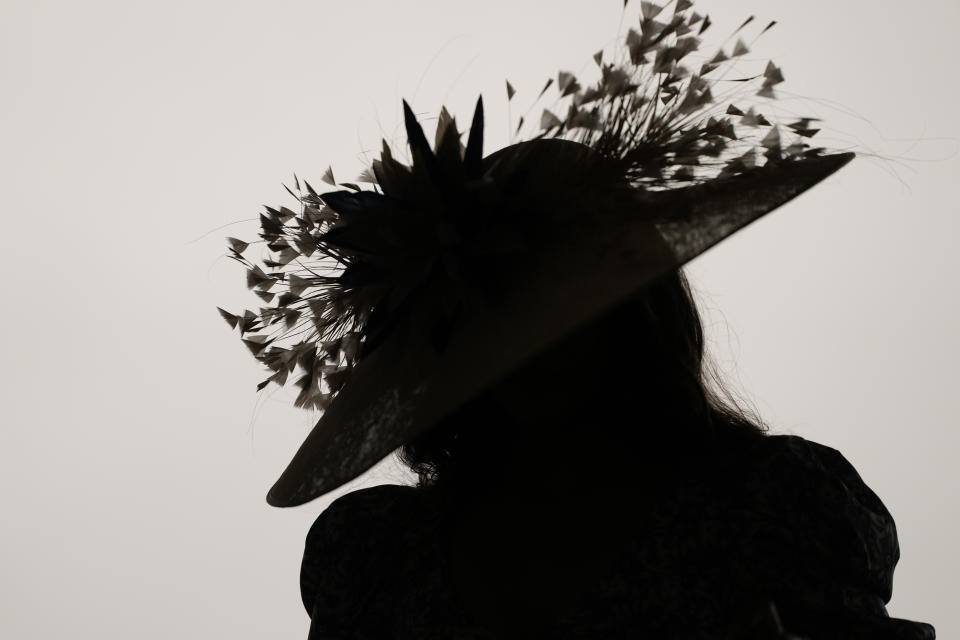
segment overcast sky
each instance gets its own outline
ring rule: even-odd
[[[22,640],[60,637],[120,639],[305,637],[309,622],[298,597],[298,572],[305,530],[331,499],[358,486],[410,480],[390,461],[326,498],[289,511],[269,508],[263,496],[315,419],[292,406],[293,390],[254,394],[264,372],[214,310],[254,307],[240,266],[224,257],[225,234],[253,240],[262,204],[296,206],[282,186],[296,174],[316,184],[329,164],[340,179],[353,179],[385,137],[402,147],[401,97],[409,99],[429,132],[442,103],[466,126],[478,93],[486,99],[488,152],[508,143],[507,126],[559,69],[590,72],[593,53],[618,35],[620,0],[245,2],[167,0],[160,2],[6,0],[0,27],[2,162],[5,299],[0,325],[8,344],[0,393],[6,409],[0,436],[2,530],[0,636]],[[694,260],[688,271],[700,296],[713,351],[731,380],[779,433],[796,433],[843,451],[896,517],[902,548],[890,614],[931,622],[944,639],[960,634],[955,529],[960,523],[957,461],[958,266],[956,76],[958,5],[953,1],[701,0],[696,7],[714,18],[703,51],[712,51],[748,15],[779,24],[756,42],[743,64],[755,71],[772,58],[787,77],[776,110],[825,118],[822,143],[864,152],[860,158],[815,189]],[[506,110],[505,77],[518,89],[512,115]]]

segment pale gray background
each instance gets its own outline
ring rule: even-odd
[[[213,308],[253,306],[240,266],[224,258],[224,234],[254,240],[260,204],[295,206],[281,186],[295,172],[316,184],[329,163],[341,179],[353,179],[362,167],[361,149],[378,150],[380,134],[402,144],[400,98],[410,98],[429,131],[442,102],[466,125],[478,92],[484,93],[488,113],[487,150],[507,144],[504,77],[519,89],[513,118],[557,69],[592,70],[591,54],[617,34],[620,0],[349,2],[62,2],[5,0],[0,22],[4,305],[0,320],[5,341],[0,454],[2,529],[0,636],[8,638],[303,638],[309,622],[297,594],[299,561],[306,528],[333,497],[358,486],[410,479],[390,462],[327,498],[286,512],[269,508],[262,498],[314,419],[291,407],[291,390],[253,394],[264,373]],[[771,57],[788,77],[779,107],[828,119],[822,141],[914,160],[894,164],[863,157],[816,189],[692,262],[689,272],[700,293],[714,350],[733,382],[779,431],[796,433],[841,449],[897,518],[902,549],[891,614],[933,622],[944,639],[960,633],[955,559],[957,462],[958,267],[956,77],[958,4],[952,1],[704,0],[697,7],[715,17],[707,42],[718,44],[748,15],[781,23],[755,44],[744,68],[756,71]]]

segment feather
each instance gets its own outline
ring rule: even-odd
[[[464,157],[464,171],[467,179],[476,179],[480,177],[482,170],[483,138],[484,132],[484,113],[482,96],[477,100]]]
[[[332,186],[336,186],[337,184],[332,171],[332,167],[328,167],[322,177],[322,181]]]
[[[228,237],[227,240],[233,250],[237,252],[238,254],[242,254],[248,247],[249,243],[236,239],[237,238]]]
[[[217,307],[220,314],[224,319],[231,327],[232,329],[237,327],[240,317],[232,314],[219,307]]]
[[[436,174],[435,163],[434,165],[435,158],[422,129],[408,103],[404,99],[403,103],[404,117],[408,140],[415,166],[422,165],[432,174]]]

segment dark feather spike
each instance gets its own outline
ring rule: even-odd
[[[405,99],[403,101],[404,119],[408,140],[415,163],[419,161],[429,163],[434,157],[428,141],[410,106]]]
[[[538,97],[538,100],[545,94],[549,87],[553,84],[554,80],[552,77],[548,79],[540,93]]]
[[[236,328],[237,325],[240,320],[240,317],[230,313],[219,307],[217,307],[220,314],[232,328]]]
[[[480,96],[477,101],[464,158],[465,173],[468,180],[480,177],[482,170],[482,162],[484,123],[484,114],[482,96]]]
[[[698,35],[701,35],[712,25],[709,15],[704,17],[702,25],[699,31],[698,30]]]

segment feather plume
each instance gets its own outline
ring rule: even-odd
[[[405,319],[436,349],[442,349],[456,322],[474,305],[478,292],[495,296],[497,287],[488,276],[490,264],[529,249],[540,230],[528,202],[496,185],[533,164],[550,162],[550,154],[518,153],[483,158],[484,113],[482,99],[477,101],[465,146],[453,116],[442,107],[432,149],[412,107],[403,101],[404,120],[412,161],[409,166],[398,161],[385,141],[380,155],[357,179],[366,186],[336,182],[331,167],[319,179],[339,190],[319,194],[306,180],[294,179],[300,211],[268,207],[260,216],[260,237],[271,254],[256,265],[242,256],[251,243],[228,237],[230,256],[246,265],[248,286],[268,307],[236,315],[219,308],[219,313],[232,328],[238,328],[248,349],[272,374],[257,387],[296,381],[298,407],[322,411],[349,381],[351,369]],[[637,28],[629,29],[619,52],[599,51],[592,56],[599,77],[591,83],[564,70],[545,81],[537,102],[552,88],[558,93],[554,103],[541,109],[540,128],[526,139],[557,139],[577,142],[591,153],[578,161],[578,174],[559,176],[536,194],[540,206],[596,206],[601,199],[617,197],[618,189],[657,191],[685,187],[820,153],[803,141],[817,133],[809,117],[778,127],[746,100],[775,98],[773,87],[784,81],[782,71],[771,61],[752,78],[725,80],[726,69],[741,63],[750,49],[739,37],[730,55],[721,48],[712,55],[700,55],[701,35],[711,24],[710,18],[689,10],[694,2],[681,0],[669,19],[659,3],[641,2]],[[731,86],[737,87],[737,107],[728,100]],[[513,100],[517,90],[506,82],[507,101]],[[521,117],[516,132],[531,121]],[[749,27],[751,16],[734,33]]]

